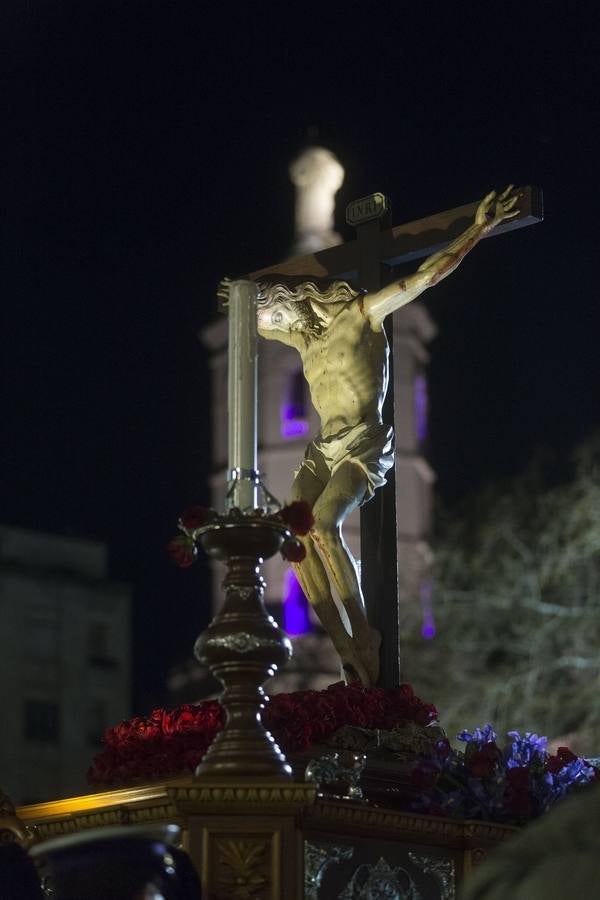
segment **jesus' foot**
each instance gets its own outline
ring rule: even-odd
[[[355,652],[353,648],[349,648],[341,657],[342,667],[344,678],[347,684],[357,683],[367,687],[371,687],[371,681],[369,673],[361,657]]]
[[[379,678],[381,634],[376,628],[368,627],[368,642],[362,646],[350,641],[344,652],[340,653],[345,680],[349,683],[356,682],[361,683],[366,687],[374,686]]]

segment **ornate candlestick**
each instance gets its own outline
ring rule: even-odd
[[[267,700],[262,687],[263,682],[291,657],[291,642],[263,606],[264,581],[260,573],[260,566],[264,560],[274,555],[291,536],[284,525],[262,515],[243,515],[237,510],[232,510],[229,515],[217,518],[198,532],[198,539],[208,555],[226,562],[229,571],[223,583],[226,595],[224,605],[208,627],[196,640],[195,655],[223,684],[225,689],[220,699],[227,715],[225,727],[218,735],[196,771],[196,776],[238,779],[245,776],[287,780],[291,775],[291,769],[282,753],[262,724],[259,713]]]
[[[260,564],[287,544],[288,555],[293,544],[296,560],[304,549],[288,529],[285,514],[296,510],[291,519],[295,534],[306,534],[313,521],[310,509],[301,512],[299,525],[297,503],[271,514],[257,508],[259,484],[267,500],[273,500],[260,481],[256,467],[257,438],[256,385],[256,286],[252,281],[222,282],[222,295],[229,312],[229,362],[228,385],[229,423],[229,473],[225,515],[197,507],[187,509],[178,523],[184,535],[172,541],[172,552],[180,565],[190,565],[196,554],[196,540],[200,543],[208,555],[227,563],[228,573],[223,585],[226,595],[224,604],[208,628],[196,641],[195,655],[225,686],[221,700],[226,712],[226,722],[195,773],[201,777],[238,779],[245,776],[269,779],[290,779],[291,769],[271,736],[262,725],[260,711],[267,701],[261,684],[292,656],[291,642],[264,608],[264,582],[260,573]]]

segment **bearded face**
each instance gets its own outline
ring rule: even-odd
[[[257,312],[259,331],[275,331],[296,332],[316,336],[322,333],[325,327],[326,317],[317,315],[319,310],[327,305],[344,304],[353,300],[362,293],[354,290],[347,282],[318,280],[312,281],[304,281],[298,279],[258,283]]]
[[[258,327],[260,331],[273,331],[296,332],[318,334],[322,332],[322,327],[309,302],[304,300],[290,302],[280,299],[276,299],[263,305],[259,302],[257,313]]]

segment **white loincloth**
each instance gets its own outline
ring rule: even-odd
[[[392,467],[394,460],[393,428],[382,423],[371,425],[360,423],[358,425],[345,427],[335,434],[324,438],[319,436],[308,444],[299,470],[303,467],[308,468],[315,477],[325,485],[343,462],[350,461],[360,466],[365,473],[368,484],[368,500],[372,497],[375,489],[385,484],[387,471]]]

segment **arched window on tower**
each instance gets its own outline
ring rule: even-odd
[[[283,386],[283,394],[281,406],[281,436],[287,439],[291,439],[305,435],[309,432],[308,411],[307,384],[301,368],[286,373]]]
[[[285,631],[292,636],[296,636],[308,633],[312,630],[309,612],[309,603],[300,585],[292,568],[288,568],[284,576],[284,602],[283,606]]]
[[[423,448],[426,443],[428,435],[428,395],[426,374],[422,371],[418,371],[414,378],[413,389],[413,395],[415,422],[415,428],[418,447]]]

